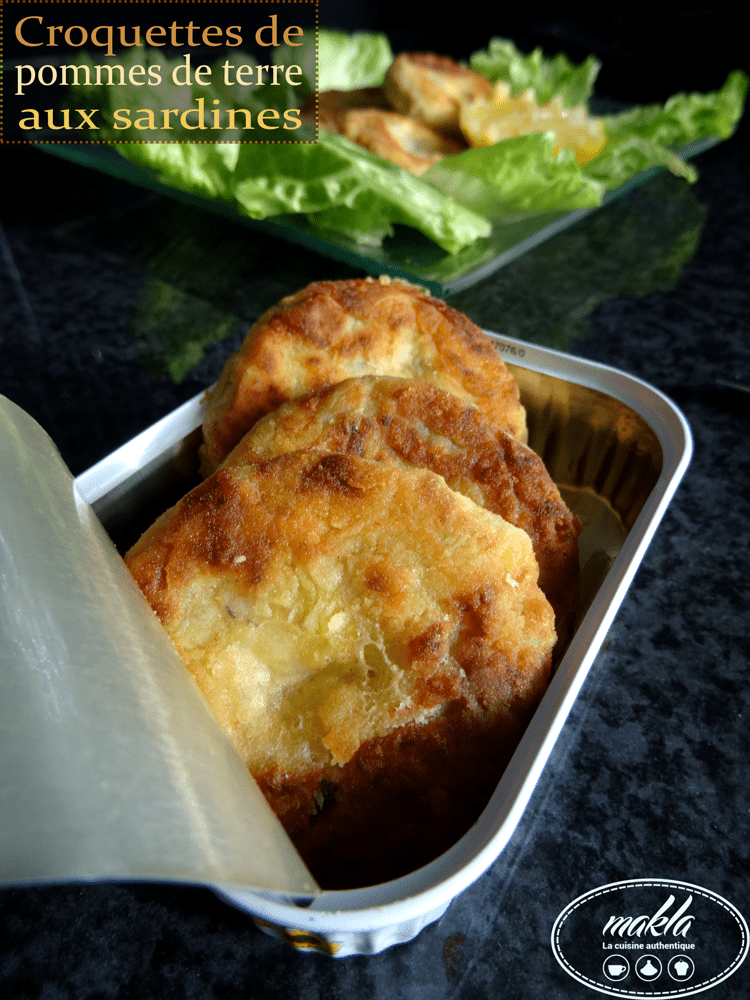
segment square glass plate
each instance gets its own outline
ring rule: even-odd
[[[427,287],[434,295],[446,295],[471,286],[597,209],[591,208],[526,217],[496,224],[488,237],[480,239],[455,254],[449,254],[416,230],[401,226],[379,246],[365,246],[338,234],[323,235],[302,216],[280,216],[273,219],[253,220],[241,214],[232,205],[186,193],[162,183],[148,171],[133,164],[106,145],[44,143],[39,148],[53,155],[112,176],[146,189],[225,216],[252,228],[342,262],[376,276],[383,274],[404,278]],[[660,172],[662,168],[652,168],[640,173],[615,190],[607,192],[600,207],[607,206]],[[683,158],[692,158],[721,141],[715,137],[695,141],[679,152]]]

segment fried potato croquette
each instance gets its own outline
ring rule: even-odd
[[[300,113],[302,120],[318,124],[320,128],[336,132],[372,152],[418,176],[445,156],[460,152],[468,144],[446,136],[414,120],[396,113],[389,107],[382,88],[366,88],[352,91],[329,91],[321,93],[316,101],[311,97],[302,107]]]
[[[382,376],[365,376],[345,381],[283,405],[257,422],[232,452],[223,467],[264,461],[285,453],[308,449],[361,456],[367,459],[429,469],[443,477],[449,486],[528,533],[539,565],[539,585],[555,610],[557,632],[567,632],[576,611],[580,570],[577,539],[581,529],[580,521],[569,511],[538,455],[495,427],[478,410],[449,393],[426,382]]]
[[[359,109],[340,113],[337,118],[338,130],[347,138],[374,153],[416,175],[420,175],[446,156],[459,152],[466,147],[417,121],[393,112],[373,109]]]
[[[447,57],[429,53],[405,53],[396,57],[386,74],[383,89],[392,107],[402,114],[413,118],[431,128],[455,133],[459,133],[459,110],[462,105],[478,98],[488,98],[493,87],[485,77]]]
[[[242,346],[228,361],[209,399],[204,421],[201,460],[204,474],[215,470],[256,420],[284,402],[359,374],[383,374],[422,379],[444,388],[480,409],[496,426],[522,441],[526,436],[525,412],[520,401],[518,387],[489,338],[464,315],[415,285],[398,279],[365,279],[315,282],[268,310],[249,331]]]
[[[338,117],[341,113],[353,109],[377,109],[386,110],[390,107],[381,87],[358,88],[350,91],[337,90],[325,91],[310,97],[304,102],[300,110],[300,117],[302,121],[313,123],[329,131],[340,132]]]
[[[257,464],[228,466],[217,471],[159,519],[127,555],[128,566],[212,708],[316,877],[325,887],[360,885],[405,873],[446,849],[479,816],[547,684],[555,635],[552,610],[537,585],[537,563],[527,534],[450,489],[441,477],[426,469],[403,468],[350,455],[296,452]]]

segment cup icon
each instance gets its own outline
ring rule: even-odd
[[[629,963],[626,958],[619,956],[609,956],[604,962],[603,969],[605,976],[612,981],[620,981],[626,978],[630,970]]]

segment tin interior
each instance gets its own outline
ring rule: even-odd
[[[581,595],[577,618],[579,623],[591,606],[605,577],[658,481],[664,465],[662,448],[656,433],[640,414],[613,396],[600,390],[527,368],[509,365],[518,383],[527,413],[530,446],[540,455],[569,507],[580,519],[584,527],[579,540],[579,555],[581,566]],[[558,647],[555,657],[558,663],[566,647]]]
[[[200,481],[198,449],[201,441],[201,428],[197,427],[179,441],[166,447],[164,451],[98,498],[92,501],[92,507],[120,553],[124,554],[161,513],[168,509]]]
[[[628,532],[635,522],[657,482],[663,468],[663,454],[658,438],[647,422],[630,407],[604,392],[527,368],[509,365],[519,385],[529,423],[529,444],[542,458],[551,476],[558,486],[589,490],[612,508]]]

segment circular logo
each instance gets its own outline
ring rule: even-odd
[[[560,913],[552,930],[551,943],[556,959],[570,976],[591,989],[617,997],[668,998],[687,997],[709,989],[725,980],[737,970],[747,956],[750,938],[746,920],[733,904],[710,890],[682,881],[658,879],[634,879],[601,886],[578,897]]]

